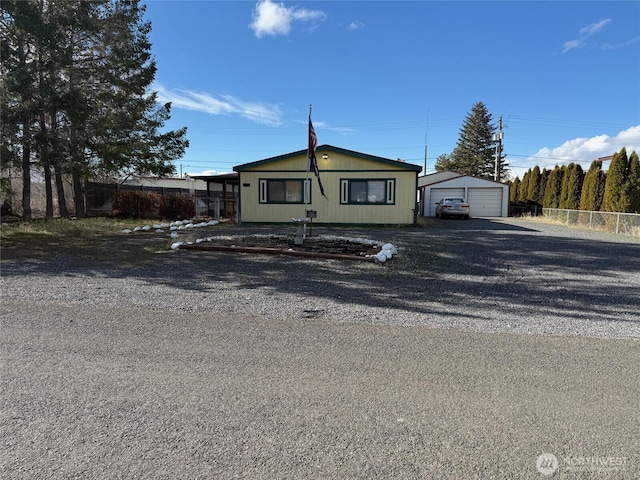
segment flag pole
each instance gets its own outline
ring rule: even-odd
[[[309,173],[310,171],[311,153],[309,149],[311,148],[310,141],[308,144],[307,156],[307,160],[306,179],[304,191],[305,197],[305,218],[308,204],[308,200],[310,195],[310,191],[307,191],[307,186],[309,183]],[[309,108],[309,123],[311,120],[312,106],[310,103]],[[308,131],[308,136],[310,136],[312,132]]]
[[[306,178],[303,191],[305,204],[304,205],[305,209],[303,219],[307,217],[308,206],[308,202],[311,192],[309,178],[311,156],[310,147],[311,149],[310,138],[311,133],[310,131],[312,107],[312,103],[309,106],[309,114],[308,137],[307,163],[306,174]],[[304,231],[303,238],[306,238],[306,221],[304,224]]]

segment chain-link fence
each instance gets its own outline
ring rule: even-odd
[[[605,231],[613,233],[630,235],[640,237],[640,214],[609,212],[543,208],[543,216],[552,220],[561,222],[568,225],[572,225]]]

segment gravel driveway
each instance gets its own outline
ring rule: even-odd
[[[314,233],[369,238],[397,244],[401,255],[385,265],[240,254],[171,251],[159,256],[157,265],[124,269],[82,263],[79,259],[55,258],[48,262],[3,263],[1,284],[4,298],[146,308],[174,311],[253,315],[276,320],[311,318],[332,322],[427,326],[487,332],[508,332],[614,338],[640,338],[640,294],[640,240],[513,219],[494,221],[477,219],[469,221],[437,221],[433,228],[379,229],[331,229],[314,227]],[[211,234],[287,232],[287,227],[225,227],[196,232],[204,237]]]
[[[45,262],[2,262],[2,450],[0,464],[2,478],[541,478],[535,459],[548,452],[558,459],[557,478],[639,478],[640,468],[638,428],[640,308],[640,244],[639,240],[515,220],[437,221],[432,228],[380,229],[313,229],[318,233],[375,238],[398,245],[400,256],[385,264],[179,251],[159,255],[157,265],[127,269],[84,264],[76,258],[55,258]],[[248,232],[247,228],[222,227],[225,232]]]

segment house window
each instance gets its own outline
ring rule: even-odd
[[[299,204],[304,203],[303,188],[304,180],[300,179],[260,179],[260,203],[290,203]]]
[[[341,179],[341,204],[369,204],[373,205],[380,204],[391,204],[395,203],[395,180],[391,179]]]

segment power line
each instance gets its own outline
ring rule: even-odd
[[[593,122],[587,122],[583,120],[578,120],[538,117],[532,117],[520,115],[504,114],[506,118],[506,122],[530,125],[553,126],[583,128],[586,127],[613,128],[628,128],[628,124],[619,123]]]

